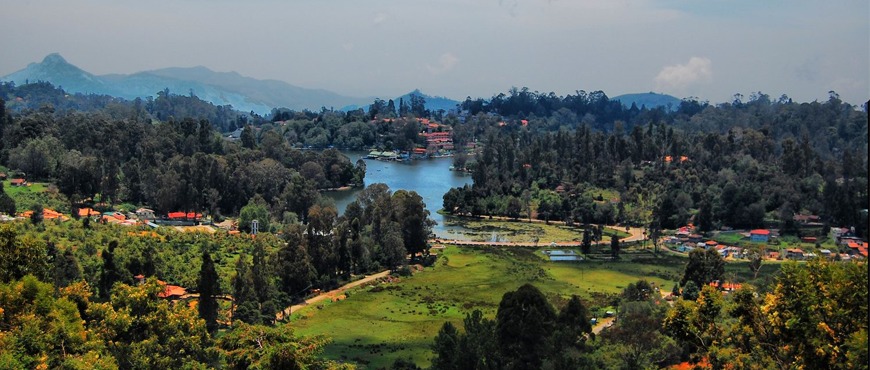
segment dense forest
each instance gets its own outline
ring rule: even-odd
[[[748,102],[738,100],[717,106],[685,100],[674,112],[631,108],[627,110],[600,102],[607,98],[596,94],[555,99],[550,95],[537,95],[523,91],[507,97],[501,95],[481,107],[467,100],[463,105],[483,110],[455,131],[480,139],[483,148],[475,157],[456,157],[457,166],[471,169],[475,185],[452,190],[444,196],[444,208],[453,213],[479,215],[495,214],[516,217],[533,213],[539,218],[585,223],[624,223],[672,229],[692,221],[706,231],[721,227],[749,228],[770,225],[786,228],[795,213],[817,214],[831,226],[855,227],[860,236],[867,231],[867,113],[840,101],[833,92],[829,101],[797,104],[785,98],[773,101],[763,94],[754,94]],[[540,117],[529,115],[525,125],[516,121],[525,116],[522,109],[551,115]],[[619,198],[602,199],[602,189],[616,189]],[[598,104],[597,111],[615,121],[601,121],[589,111]],[[493,113],[519,114],[503,119]]]
[[[224,140],[209,120],[187,117],[176,120],[172,115],[165,121],[154,121],[144,116],[114,118],[110,108],[86,112],[74,111],[56,111],[50,104],[9,115],[0,102],[1,114],[0,163],[23,172],[30,181],[52,181],[73,206],[91,200],[99,193],[99,200],[105,203],[119,203],[146,204],[163,214],[174,211],[201,212],[216,216],[221,214],[234,215],[256,194],[268,201],[272,212],[278,220],[287,212],[292,212],[303,218],[315,199],[306,195],[321,189],[362,184],[365,172],[362,163],[353,164],[336,150],[302,151],[292,149],[276,130],[259,129],[259,138],[255,138],[251,125],[246,125],[240,141]]]

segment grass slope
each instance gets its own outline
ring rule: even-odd
[[[683,264],[675,263],[655,264],[620,262],[554,263],[543,260],[533,250],[520,248],[465,248],[449,247],[444,250],[435,266],[397,283],[361,288],[351,292],[345,300],[302,309],[293,314],[290,324],[302,335],[324,334],[333,338],[334,342],[326,347],[325,356],[333,359],[357,362],[368,368],[388,367],[396,358],[406,358],[426,368],[430,362],[432,340],[445,321],[450,321],[459,327],[466,314],[478,308],[488,317],[493,317],[503,294],[516,289],[524,283],[536,284],[558,307],[572,294],[579,294],[593,309],[603,310],[625,286],[642,278],[669,289],[673,284],[669,278],[679,276]]]

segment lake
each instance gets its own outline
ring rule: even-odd
[[[416,192],[422,197],[425,204],[430,213],[430,218],[437,222],[432,231],[440,238],[462,238],[461,234],[457,232],[461,227],[447,225],[446,218],[436,212],[442,208],[444,194],[452,187],[459,187],[472,183],[471,175],[448,170],[453,163],[452,158],[438,158],[434,159],[401,162],[383,161],[364,159],[366,163],[366,169],[365,184],[385,183],[392,191],[403,189]],[[349,203],[353,201],[361,188],[356,188],[348,191],[331,191],[322,193],[335,201],[338,212],[343,213]],[[354,152],[342,151],[353,163],[366,156],[368,152]]]

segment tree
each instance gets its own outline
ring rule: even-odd
[[[617,235],[615,234],[611,236],[611,255],[613,258],[618,259],[619,257],[620,249],[621,249],[619,240]]]
[[[393,270],[397,270],[402,267],[407,265],[406,255],[406,249],[403,242],[401,229],[398,222],[390,221],[385,229],[384,241],[382,246],[383,262],[384,266]]]
[[[247,256],[243,252],[238,258],[235,267],[235,274],[232,279],[233,293],[235,308],[233,314],[233,318],[249,324],[254,324],[261,323],[261,318],[257,296],[254,290],[254,284],[250,266],[247,260]]]
[[[622,295],[622,299],[627,302],[634,301],[649,301],[653,296],[655,292],[650,283],[645,280],[640,280],[635,283],[631,283],[623,290]]]
[[[38,225],[42,223],[44,218],[44,209],[42,203],[35,203],[31,208],[31,212],[30,220],[34,225]]]
[[[242,144],[242,147],[249,149],[254,149],[256,146],[256,138],[254,134],[253,129],[250,125],[245,125],[240,135],[240,140]]]
[[[217,328],[218,305],[216,297],[220,293],[219,278],[213,261],[208,251],[207,247],[203,247],[202,257],[202,261],[197,288],[200,296],[198,306],[197,305],[199,316],[205,321],[208,332],[214,332]]]
[[[608,353],[613,353],[617,360],[614,367],[626,369],[659,368],[671,363],[678,351],[675,341],[664,334],[661,329],[666,307],[646,301],[644,302],[627,302],[621,305],[615,325],[600,334],[603,346],[597,351]]]
[[[25,172],[32,178],[45,179],[51,178],[55,173],[58,163],[62,156],[63,145],[58,139],[53,136],[47,135],[26,142],[9,151],[9,165]]]
[[[592,236],[590,231],[588,228],[584,228],[583,237],[581,245],[581,251],[584,255],[588,255],[589,254],[591,250]]]
[[[283,325],[272,327],[242,323],[232,330],[218,339],[215,348],[226,359],[227,365],[230,369],[267,369],[271,370],[286,369],[290,370],[313,369],[349,369],[333,362],[316,358],[329,341],[323,336],[307,337],[298,337],[294,333],[291,325]]]
[[[753,279],[757,279],[758,274],[761,268],[762,264],[761,252],[759,250],[751,249],[746,251],[749,259],[748,267],[753,274]]]
[[[279,311],[275,303],[276,294],[273,279],[274,274],[270,270],[266,260],[265,246],[261,239],[254,242],[253,257],[253,262],[251,270],[252,281],[256,297],[259,304],[259,309],[263,323],[272,324],[275,319],[275,313]]]
[[[54,285],[57,287],[65,287],[69,285],[73,282],[81,279],[81,269],[78,260],[72,252],[71,248],[66,248],[63,253],[54,260]]]
[[[32,275],[43,281],[49,281],[50,264],[44,242],[27,235],[19,236],[14,224],[9,223],[5,223],[0,226],[0,255],[4,256],[0,260],[0,282],[8,282],[19,279],[27,275]]]
[[[458,369],[497,369],[502,368],[504,360],[499,356],[498,343],[496,333],[496,325],[494,321],[489,319],[485,319],[480,310],[475,310],[468,314],[463,321],[463,327],[466,333],[460,337],[456,364]]]
[[[2,182],[0,182],[0,213],[3,213],[7,215],[15,215],[17,211],[15,202],[3,188]]]
[[[122,277],[118,267],[115,262],[114,258],[115,251],[118,245],[118,240],[111,240],[107,247],[102,253],[102,258],[103,262],[102,267],[102,271],[99,282],[99,296],[103,299],[107,300],[110,298],[113,285],[117,282],[121,281]]]
[[[453,324],[449,322],[445,322],[442,326],[435,338],[434,343],[432,348],[435,356],[432,360],[431,369],[436,370],[459,370],[457,363],[457,358],[459,355],[459,333]]]
[[[556,315],[543,293],[531,284],[525,284],[513,292],[508,292],[503,295],[496,316],[496,332],[500,351],[506,362],[506,369],[531,369],[540,368],[549,351],[547,347],[548,339],[552,334],[556,319]]]
[[[164,291],[164,286],[152,277],[139,286],[130,286],[122,283],[116,285],[110,301],[87,305],[87,313],[90,320],[89,327],[96,333],[100,333],[106,343],[105,347],[118,362],[119,367],[131,369],[160,369],[201,368],[217,360],[210,348],[210,339],[204,321],[199,318],[195,309],[185,304],[173,304],[157,295]]]
[[[271,227],[268,206],[263,198],[258,195],[254,195],[240,211],[238,224],[241,231],[252,232],[252,221],[256,220],[258,223],[258,228],[260,232],[269,232]]]
[[[3,339],[0,343],[0,362],[4,368],[37,369],[59,368],[80,369],[118,369],[118,364],[115,358],[106,350],[106,346],[95,331],[88,330],[88,323],[83,319],[77,306],[77,299],[69,291],[80,290],[84,291],[82,303],[86,308],[88,304],[87,299],[90,293],[87,289],[78,289],[85,283],[77,283],[75,288],[65,288],[58,291],[51,284],[42,282],[32,275],[27,275],[21,279],[0,285],[0,305],[3,309]]]
[[[307,240],[305,237],[305,227],[299,223],[285,226],[284,235],[286,242],[277,252],[275,270],[280,282],[280,290],[289,297],[298,297],[304,295],[306,289],[310,287],[317,275],[307,251]]]
[[[590,321],[590,314],[588,310],[577,295],[572,295],[568,302],[560,311],[556,320],[557,325],[553,335],[554,347],[554,351],[565,348],[574,348],[579,349],[583,347],[587,337],[592,331],[592,327]]]
[[[681,299],[689,301],[694,301],[698,298],[700,293],[700,289],[696,283],[692,280],[687,280],[685,284],[683,285],[682,290]]]
[[[402,237],[406,252],[414,258],[417,253],[428,254],[428,240],[434,222],[428,218],[429,212],[425,207],[425,203],[420,195],[413,191],[397,190],[392,196],[392,202],[394,209],[393,214],[395,219],[399,222],[402,232]]]
[[[689,254],[689,258],[682,278],[680,283],[685,289],[687,281],[693,281],[696,287],[702,287],[713,281],[722,281],[724,274],[724,267],[725,263],[721,256],[716,249],[711,249],[706,250],[698,249],[692,250]]]
[[[768,294],[762,309],[767,315],[767,319],[778,345],[769,350],[780,351],[777,357],[788,359],[794,367],[817,368],[852,368],[856,366],[867,367],[867,346],[868,284],[868,271],[866,263],[833,263],[815,260],[802,265],[790,263],[783,266],[772,292]]]

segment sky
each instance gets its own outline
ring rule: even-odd
[[[168,67],[204,66],[216,71],[234,71],[252,78],[281,80],[301,87],[320,88],[351,96],[395,97],[419,87],[424,93],[461,100],[468,96],[488,98],[517,86],[564,96],[578,90],[603,91],[609,96],[650,91],[720,103],[761,91],[775,99],[785,94],[797,101],[827,100],[832,89],[846,102],[861,104],[870,98],[870,3],[866,0],[445,0],[258,0],[240,1],[218,0],[78,0],[4,0],[0,17],[0,76],[12,73],[57,51],[72,64],[94,74],[131,73]]]

